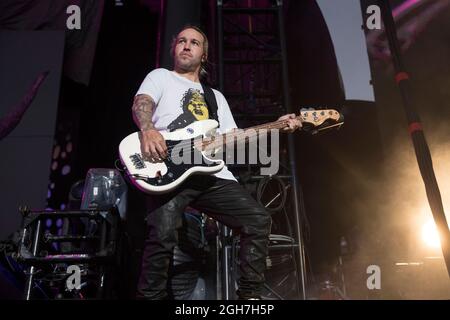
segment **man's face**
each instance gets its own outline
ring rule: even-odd
[[[186,29],[179,33],[177,37],[175,45],[174,54],[175,67],[180,69],[184,71],[194,71],[198,69],[204,56],[203,48],[204,44],[204,40],[202,34],[193,29]]]

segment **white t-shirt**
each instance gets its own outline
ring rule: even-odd
[[[209,111],[206,104],[202,87],[200,83],[194,82],[172,71],[163,68],[159,68],[150,72],[143,81],[136,95],[143,94],[149,95],[156,102],[156,107],[153,113],[152,121],[156,129],[160,131],[173,131],[177,129],[185,127],[195,121],[209,119]],[[217,102],[218,108],[217,112],[219,121],[218,133],[222,134],[232,129],[237,127],[227,102],[222,93],[214,89],[213,90]],[[229,180],[236,180],[226,166],[221,171],[215,174],[216,177]]]

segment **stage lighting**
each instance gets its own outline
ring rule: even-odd
[[[440,248],[440,241],[438,232],[435,224],[432,218],[430,218],[422,227],[422,238],[426,245],[433,248]]]

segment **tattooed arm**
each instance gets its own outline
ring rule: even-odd
[[[141,132],[140,138],[141,144],[141,152],[144,157],[152,161],[160,161],[167,156],[167,148],[163,136],[156,130],[152,121],[153,111],[155,107],[155,103],[151,97],[144,94],[140,94],[135,97],[132,108],[133,118],[136,124],[139,128]]]
[[[133,117],[134,121],[141,131],[144,131],[150,129],[154,129],[154,124],[153,126],[152,120],[153,110],[155,106],[155,102],[153,100],[150,96],[144,94],[140,94],[134,98],[134,102],[132,107]]]

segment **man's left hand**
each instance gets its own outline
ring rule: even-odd
[[[282,130],[285,132],[289,132],[289,133],[293,132],[298,129],[302,127],[301,121],[297,119],[296,120],[296,116],[293,112],[293,114],[287,114],[283,116],[282,116],[277,120],[288,120],[288,127],[286,127]]]

